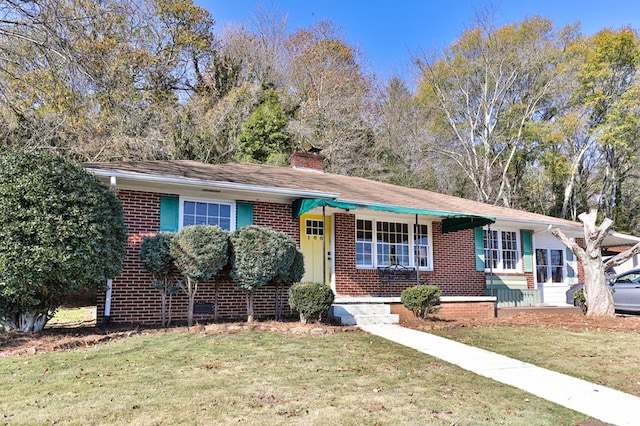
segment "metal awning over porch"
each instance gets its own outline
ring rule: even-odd
[[[331,207],[346,210],[365,209],[402,214],[407,214],[442,217],[442,232],[445,233],[484,226],[490,224],[495,223],[496,219],[489,216],[473,215],[442,211],[390,205],[337,200],[336,199],[308,198],[300,198],[293,201],[292,214],[294,218],[298,218],[303,214],[317,207]]]

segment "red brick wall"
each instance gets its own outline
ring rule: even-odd
[[[293,238],[298,246],[300,245],[300,220],[292,218],[292,206],[287,204],[260,202],[253,202],[254,208],[254,225],[265,226],[286,234]]]
[[[469,319],[479,319],[494,318],[496,315],[495,302],[473,302],[442,302],[439,312],[433,316],[446,320]],[[401,319],[409,319],[413,318],[413,313],[401,304],[395,303],[391,305],[391,313],[399,315]]]
[[[153,288],[151,275],[145,271],[138,257],[139,246],[144,236],[155,235],[159,229],[159,202],[162,194],[121,190],[117,193],[122,203],[129,235],[122,275],[113,280],[110,318],[113,323],[140,323],[147,324],[160,322],[161,314],[161,301],[159,292]],[[254,221],[256,225],[270,226],[279,231],[286,233],[299,242],[299,220],[291,218],[291,205],[257,202],[254,205]],[[235,285],[229,277],[227,271],[221,271],[216,280],[219,286],[218,308],[219,318],[239,318],[246,317],[246,300],[244,292],[235,290]],[[257,318],[274,316],[276,291],[274,286],[268,286],[255,292],[255,314]],[[186,321],[187,295],[181,292],[173,297],[172,310],[172,318],[176,321]],[[213,302],[215,291],[215,281],[200,283],[196,296],[196,302]],[[104,316],[105,293],[100,293],[97,300],[98,310],[98,323]],[[284,299],[285,315],[292,314],[287,302],[288,298],[285,292]],[[195,315],[194,320],[201,321],[211,319],[211,315]],[[178,275],[175,280],[181,279]]]
[[[473,230],[466,230],[442,235],[440,223],[433,223],[432,235],[433,239],[433,256],[434,270],[421,272],[421,278],[426,278],[429,284],[437,285],[443,292],[443,296],[483,296],[484,284],[484,271],[475,271],[475,250]],[[355,269],[355,215],[351,214],[337,213],[334,220],[335,224],[335,262],[336,290],[339,295],[360,296],[387,294],[389,289],[388,284],[383,287],[378,278],[377,270]],[[404,288],[412,287],[413,283],[395,283],[393,287],[393,294],[398,296]]]

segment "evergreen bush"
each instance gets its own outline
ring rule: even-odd
[[[401,294],[401,302],[407,309],[411,310],[416,317],[424,319],[429,314],[436,314],[440,309],[440,303],[441,291],[438,287],[431,285],[417,285],[403,290]]]
[[[322,283],[307,283],[298,283],[293,285],[290,290],[289,303],[291,307],[299,312],[302,323],[320,321],[330,308],[334,300],[335,296],[330,287]]]
[[[270,283],[279,282],[289,284],[300,279],[304,271],[304,264],[300,265],[300,257],[294,240],[286,234],[264,227],[251,225],[242,227],[230,234],[230,238],[232,249],[230,277],[238,284],[238,288],[244,291],[247,297],[247,322],[252,322],[254,318],[254,292]]]
[[[107,280],[121,273],[125,252],[127,234],[122,207],[114,192],[80,165],[53,154],[45,152],[3,153],[0,157],[0,322],[6,330],[41,331],[68,294],[105,288]]]
[[[170,253],[175,260],[175,264],[185,278],[186,282],[182,284],[182,288],[188,296],[188,307],[187,318],[188,326],[193,326],[193,312],[195,297],[199,283],[213,278],[227,265],[229,257],[229,234],[218,226],[204,225],[192,225],[181,229],[171,240],[170,247]]]
[[[174,287],[170,281],[169,277],[174,267],[174,259],[170,251],[171,240],[175,234],[168,232],[161,232],[153,236],[148,236],[144,237],[140,247],[139,257],[145,269],[152,274],[153,279],[152,284],[161,294],[161,320],[162,326],[169,325],[171,321],[171,296],[175,291]],[[168,319],[167,316],[167,294],[169,296]]]

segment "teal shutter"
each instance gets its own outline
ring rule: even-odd
[[[160,196],[160,231],[167,231],[174,232],[178,230],[179,224],[179,197],[171,196]]]
[[[522,236],[523,259],[524,265],[524,272],[533,272],[533,258],[532,239],[532,235],[531,231],[527,230],[523,230],[521,234]]]
[[[243,226],[252,225],[253,223],[253,205],[249,203],[242,203],[238,202],[236,205],[237,211],[237,229]]]
[[[481,227],[474,228],[475,257],[476,271],[485,271],[485,260],[484,239],[483,228]]]
[[[574,267],[575,263],[574,262],[575,258],[573,252],[568,248],[566,248],[567,272],[567,277],[570,278],[574,278],[577,276]]]
[[[566,248],[566,257],[567,261],[572,262],[574,261],[574,255],[572,251],[568,248]]]

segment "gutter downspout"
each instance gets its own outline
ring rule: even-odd
[[[107,279],[107,285],[105,297],[105,303],[104,314],[103,319],[100,326],[106,326],[110,321],[111,300],[112,296],[112,289],[113,279]],[[111,188],[115,191],[117,186],[116,180],[116,176],[110,176],[110,184]]]

